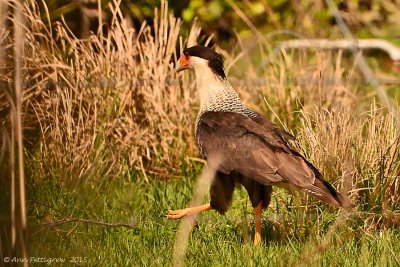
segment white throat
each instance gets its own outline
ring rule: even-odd
[[[238,95],[229,83],[226,78],[223,78],[214,73],[208,65],[208,61],[197,57],[192,57],[193,67],[195,71],[196,81],[196,85],[200,95],[200,114],[207,111],[230,111],[237,112],[243,109],[244,107]]]

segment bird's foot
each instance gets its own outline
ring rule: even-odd
[[[254,244],[255,246],[259,245],[261,242],[261,233],[262,227],[261,223],[262,217],[262,210],[263,208],[261,200],[256,208],[255,206],[254,212],[255,222],[255,227]]]
[[[258,246],[261,242],[261,234],[257,233],[256,233],[254,237],[254,242],[253,242],[255,246]]]
[[[193,214],[194,213],[190,212],[190,208],[185,208],[187,209],[175,210],[169,210],[167,215],[166,216],[167,218],[172,219],[179,219],[186,216]]]
[[[207,204],[206,204],[199,206],[188,208],[172,211],[174,210],[169,210],[167,215],[165,216],[168,218],[175,219],[179,219],[183,217],[192,215],[205,211],[212,209],[209,203]]]

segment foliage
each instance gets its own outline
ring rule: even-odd
[[[90,40],[80,40],[73,36],[64,25],[59,23],[54,26],[55,35],[39,18],[33,6],[26,6],[26,14],[29,19],[26,45],[25,78],[32,85],[25,93],[26,127],[35,129],[31,136],[27,136],[28,141],[35,142],[34,149],[29,151],[32,175],[39,178],[57,177],[62,184],[65,180],[127,172],[132,165],[141,170],[145,168],[154,171],[151,167],[163,167],[167,170],[172,170],[181,159],[181,150],[192,151],[193,145],[182,140],[191,140],[193,134],[181,135],[192,128],[191,116],[182,118],[182,114],[188,114],[192,100],[192,93],[187,90],[182,92],[178,84],[169,84],[169,79],[176,77],[172,61],[177,58],[175,47],[179,30],[179,23],[167,13],[166,5],[162,9],[154,25],[157,29],[154,37],[150,28],[144,24],[140,31],[130,28],[123,19],[118,9],[114,10],[113,23],[107,37],[101,33],[91,36]],[[5,79],[12,79],[11,71]],[[2,110],[6,110],[10,107],[5,105]]]
[[[175,16],[180,17],[188,24],[197,18],[200,25],[207,35],[214,35],[215,41],[220,44],[231,44],[237,35],[243,38],[254,34],[237,10],[241,10],[248,19],[261,33],[265,34],[278,28],[290,29],[306,37],[330,37],[337,38],[341,36],[335,26],[334,20],[324,0],[306,1],[272,0],[243,1],[231,0],[205,0],[179,1],[169,0],[169,5]],[[400,26],[398,18],[400,10],[397,0],[373,1],[336,1],[347,24],[355,35],[361,38],[373,37],[384,38],[399,43],[397,30]],[[79,37],[81,28],[79,25],[85,15],[84,9],[92,10],[96,14],[97,4],[86,2],[88,3],[70,2],[64,3],[59,1],[47,0],[46,2],[49,7],[52,20],[57,21],[64,15],[68,24]],[[121,1],[121,9],[125,17],[130,19],[135,26],[139,26],[145,20],[151,21],[154,17],[154,9],[160,6],[161,0]],[[105,15],[110,13],[111,0],[100,1]],[[93,23],[91,31],[97,32],[97,24]]]
[[[189,202],[192,183],[202,165],[192,163],[199,161],[195,146],[193,123],[198,107],[192,74],[175,74],[174,64],[183,48],[196,42],[206,43],[196,23],[180,38],[181,22],[170,13],[165,3],[155,12],[152,24],[144,23],[137,27],[124,16],[124,9],[115,2],[105,6],[110,23],[107,29],[100,27],[83,39],[77,38],[64,21],[47,17],[35,2],[25,2],[23,11],[26,21],[26,36],[23,72],[26,81],[23,99],[24,137],[29,190],[28,209],[32,230],[38,224],[68,215],[106,220],[128,220],[134,215],[138,230],[128,231],[77,225],[73,228],[55,227],[53,232],[41,227],[30,234],[32,252],[46,251],[47,255],[89,255],[95,264],[107,257],[108,248],[116,249],[110,259],[125,266],[133,261],[133,254],[146,264],[150,257],[160,264],[171,263],[165,258],[157,257],[156,252],[170,253],[177,223],[157,220],[167,208],[182,207]],[[352,259],[348,256],[360,252],[366,261],[375,259],[381,254],[386,256],[380,264],[399,264],[389,256],[398,252],[398,232],[391,230],[400,224],[400,166],[398,122],[379,101],[374,90],[366,85],[354,65],[354,60],[342,51],[276,51],[273,43],[281,39],[273,33],[265,37],[268,27],[255,23],[260,29],[248,38],[242,32],[228,42],[236,43],[228,49],[216,48],[226,59],[225,65],[231,82],[248,106],[263,113],[281,127],[288,127],[299,139],[293,145],[306,155],[339,190],[348,193],[357,205],[351,220],[327,238],[329,246],[315,259],[317,263],[332,263],[338,257],[343,264],[357,264],[364,259]],[[312,252],[319,249],[319,244],[309,244],[310,240],[316,239],[321,242],[337,215],[321,204],[303,195],[292,197],[279,190],[268,213],[286,216],[281,224],[263,224],[278,236],[276,244],[273,236],[265,236],[271,240],[267,251],[244,245],[247,239],[238,227],[242,224],[248,224],[247,219],[229,221],[230,216],[237,218],[248,213],[247,206],[234,205],[232,212],[225,217],[211,216],[211,222],[199,223],[200,230],[193,234],[187,257],[188,263],[223,264],[206,256],[220,252],[225,256],[242,264],[248,263],[249,249],[260,264],[278,254],[289,263],[302,263],[303,245]],[[315,19],[330,20],[323,14],[313,17],[318,8],[307,2],[287,10],[296,15],[288,16],[282,11],[291,1],[268,2],[279,15],[275,25],[304,27]],[[3,85],[12,84],[15,74],[12,49],[15,41],[11,31],[2,30],[0,39],[7,51],[0,76]],[[7,85],[0,92],[0,120],[5,137],[13,126],[10,120],[11,105]],[[238,16],[226,14],[234,5],[223,4],[219,12],[201,20],[211,24],[216,20]],[[314,36],[335,36],[335,30],[323,27],[308,32]],[[391,73],[377,63],[373,70],[382,77],[398,78],[398,73]],[[240,10],[253,5],[256,13],[267,2],[241,3],[233,2]],[[386,90],[399,91],[398,83],[385,85]],[[303,214],[304,221],[298,222],[294,215]],[[50,241],[57,249],[45,250]],[[294,254],[293,258],[284,258],[288,251]],[[353,237],[346,241],[339,237],[347,235]],[[316,216],[316,220],[306,219],[309,214]],[[5,204],[6,195],[2,195],[0,201]],[[93,235],[100,245],[90,241]],[[247,198],[239,192],[242,203]],[[214,249],[224,242],[222,250]],[[79,238],[84,235],[85,245]],[[194,13],[200,12],[193,6]]]
[[[74,257],[82,260],[86,266],[168,266],[176,264],[172,260],[173,247],[180,221],[176,220],[168,220],[164,216],[168,208],[185,207],[190,201],[193,188],[193,180],[198,172],[194,172],[188,177],[168,182],[151,179],[150,183],[120,179],[108,181],[104,178],[95,184],[72,185],[67,188],[58,188],[48,183],[35,193],[36,198],[32,205],[30,219],[37,224],[32,230],[30,255],[54,258],[63,258],[68,262]],[[270,207],[264,214],[262,246],[255,248],[252,243],[254,227],[252,220],[252,209],[245,190],[236,190],[232,207],[224,217],[214,211],[201,215],[191,236],[186,256],[186,265],[191,266],[391,266],[398,266],[400,262],[397,256],[400,252],[399,240],[400,234],[398,228],[384,231],[363,229],[363,218],[349,218],[340,226],[334,228],[333,223],[337,214],[328,209],[317,213],[282,205],[282,200],[289,201],[288,196],[277,191]],[[72,223],[54,227],[39,225],[69,218],[69,216],[111,222],[123,222],[132,224],[135,229],[102,227],[97,225]]]

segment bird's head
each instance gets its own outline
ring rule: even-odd
[[[222,55],[209,48],[204,46],[197,45],[184,50],[180,58],[176,64],[176,71],[178,72],[187,69],[191,69],[202,68],[206,67],[210,68],[212,72],[222,78],[226,78],[224,71]]]

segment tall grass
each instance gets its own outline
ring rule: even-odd
[[[125,173],[132,167],[139,172],[157,172],[162,167],[163,172],[159,175],[167,175],[164,170],[173,170],[178,167],[184,150],[193,151],[192,122],[191,117],[186,115],[190,113],[193,96],[193,91],[186,81],[181,87],[178,82],[170,83],[176,76],[173,70],[173,63],[177,57],[177,46],[180,21],[169,14],[166,3],[156,13],[153,27],[143,24],[139,30],[132,28],[126,23],[118,6],[111,5],[112,20],[107,36],[101,32],[93,33],[88,40],[79,40],[71,33],[64,23],[50,25],[40,19],[38,7],[33,3],[27,3],[25,9],[28,31],[26,35],[27,40],[25,49],[27,55],[24,68],[29,86],[24,93],[26,111],[25,118],[33,132],[31,138],[35,148],[29,151],[31,169],[37,178],[54,177],[62,182],[87,177],[95,177],[101,175]]]
[[[61,185],[68,182],[76,183],[85,179],[95,181],[101,177],[137,177],[163,179],[179,175],[197,153],[195,146],[193,120],[199,106],[191,74],[178,75],[174,71],[174,63],[185,46],[194,44],[199,37],[200,30],[195,24],[185,38],[179,36],[181,22],[170,13],[165,1],[157,11],[152,25],[144,24],[138,29],[132,28],[123,17],[117,1],[110,4],[111,20],[107,34],[100,28],[87,39],[77,39],[63,20],[49,25],[49,17],[42,19],[38,5],[33,1],[25,1],[21,10],[25,20],[25,41],[21,68],[24,79],[21,106],[21,112],[24,129],[26,170],[32,183],[38,185],[46,179],[54,179]],[[365,84],[353,83],[361,77],[352,63],[342,52],[319,52],[311,53],[286,51],[280,56],[270,57],[273,51],[273,41],[265,39],[252,50],[239,37],[237,47],[227,51],[216,48],[225,55],[232,82],[248,106],[265,114],[282,127],[288,126],[299,139],[294,145],[310,159],[339,190],[347,191],[358,205],[358,209],[367,221],[366,228],[387,227],[399,224],[400,194],[400,181],[399,134],[396,119],[389,114],[386,108],[376,101],[376,95]],[[0,95],[0,119],[4,132],[11,136],[11,144],[21,137],[13,135],[13,102],[7,100],[7,84],[12,83],[19,68],[12,67],[13,53],[4,53],[0,79],[4,82]],[[5,26],[0,32],[0,39],[6,51],[15,46],[15,39]],[[319,205],[306,197],[301,197],[300,204],[305,210],[319,209]],[[12,145],[9,152],[9,163],[13,166],[15,152]],[[15,17],[8,13],[6,23],[16,21]],[[11,178],[15,176],[14,167],[7,169]],[[102,13],[99,9],[100,26]],[[282,203],[289,207],[292,203]],[[11,8],[15,2],[9,2]]]

